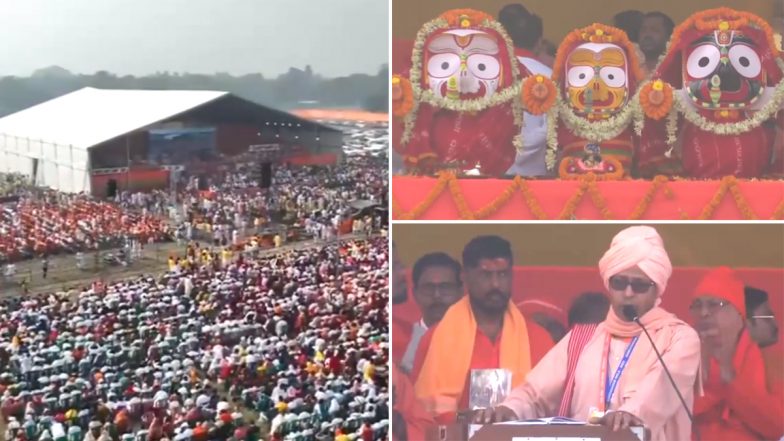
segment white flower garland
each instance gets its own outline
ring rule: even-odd
[[[558,147],[557,126],[560,120],[575,135],[590,142],[598,143],[612,139],[618,136],[633,123],[636,135],[641,135],[644,125],[644,115],[639,102],[639,93],[647,82],[643,82],[639,87],[637,92],[629,101],[619,113],[605,120],[597,121],[591,121],[576,114],[563,98],[560,88],[556,85],[556,100],[555,104],[548,114],[546,165],[548,170],[554,170],[556,161]]]
[[[665,153],[666,158],[670,158],[672,154],[672,151],[677,141],[678,123],[678,111],[674,105],[667,116],[666,127],[666,143],[670,147]]]
[[[502,104],[511,103],[514,123],[518,128],[523,126],[523,105],[519,98],[522,86],[518,64],[513,58],[511,65],[512,86],[507,88],[488,97],[466,100],[453,100],[438,96],[431,90],[423,90],[420,85],[421,77],[422,53],[427,37],[437,30],[450,28],[449,23],[444,18],[437,18],[425,24],[417,34],[412,55],[412,66],[409,77],[411,83],[414,103],[411,112],[404,118],[404,129],[401,139],[401,144],[405,146],[410,141],[418,113],[420,104],[425,103],[435,107],[463,113],[476,113]],[[480,26],[495,30],[505,42],[508,53],[514,57],[514,48],[511,40],[502,25],[494,21],[484,20]],[[513,145],[519,153],[523,147],[522,130],[513,138]]]
[[[775,117],[775,115],[781,108],[784,103],[784,80],[781,80],[774,88],[773,96],[763,107],[756,111],[749,117],[744,120],[730,123],[720,123],[708,120],[697,111],[691,103],[679,94],[675,94],[675,106],[680,113],[682,113],[687,121],[704,131],[720,135],[739,135],[750,131],[759,127],[766,121]]]
[[[751,118],[733,123],[716,123],[708,120],[700,115],[696,110],[677,93],[673,94],[674,101],[673,108],[668,116],[667,125],[667,143],[670,148],[666,154],[669,158],[677,140],[678,124],[677,112],[682,113],[687,121],[704,131],[724,135],[736,135],[745,133],[758,127],[777,113],[784,105],[784,79],[775,86],[773,95],[767,104],[753,114]],[[667,53],[669,53],[672,42],[668,42],[665,52],[660,56],[654,71],[659,71]],[[784,73],[784,60],[776,56],[775,61],[780,70]]]

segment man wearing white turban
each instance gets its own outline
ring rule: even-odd
[[[700,344],[698,335],[690,326],[659,306],[673,269],[661,238],[654,228],[646,226],[632,226],[618,233],[599,263],[599,271],[609,296],[611,307],[605,320],[589,332],[567,334],[536,366],[528,375],[525,383],[514,390],[501,406],[476,412],[474,418],[477,423],[560,416],[586,421],[592,418],[614,430],[642,424],[651,430],[651,441],[674,440],[687,440],[691,438],[691,423],[648,340],[634,319],[639,317],[639,321],[646,327],[668,367],[678,389],[691,413],[695,394],[701,391],[698,374],[700,367]]]

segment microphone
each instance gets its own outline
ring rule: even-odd
[[[635,306],[631,305],[622,305],[622,313],[627,320],[637,323],[641,328],[649,341],[657,356],[657,357],[663,368],[686,413],[692,425],[696,440],[700,440],[701,438],[698,429],[694,423],[693,416],[688,407],[685,400],[680,392],[652,338],[645,327],[641,322]]]

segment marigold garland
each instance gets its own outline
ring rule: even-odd
[[[542,75],[536,75],[526,78],[523,83],[521,99],[527,111],[534,115],[540,115],[546,112],[552,107],[555,102],[557,94],[555,83]]]
[[[549,220],[550,218],[542,208],[532,191],[528,181],[518,176],[502,193],[487,205],[478,211],[471,210],[459,185],[459,180],[452,172],[440,172],[437,183],[424,200],[407,213],[401,210],[393,195],[392,204],[393,215],[399,220],[412,220],[420,218],[424,213],[449,186],[450,193],[458,209],[460,218],[468,220],[487,218],[497,211],[513,197],[516,190],[519,189],[527,206],[537,220]],[[607,207],[607,203],[597,184],[599,180],[597,175],[587,174],[579,179],[580,184],[575,193],[568,200],[556,218],[562,220],[573,219],[576,209],[587,192],[604,219],[612,219],[613,215]],[[728,192],[730,192],[743,218],[749,220],[758,218],[743,195],[738,180],[734,177],[730,176],[722,179],[715,194],[701,212],[697,219],[704,220],[710,219]],[[657,176],[651,182],[651,186],[629,216],[630,220],[640,220],[652,203],[657,192],[662,191],[666,198],[671,199],[675,196],[668,186],[670,178],[663,176]],[[778,205],[771,217],[774,221],[784,219],[784,199]],[[679,219],[686,220],[692,219],[685,211],[679,208]]]
[[[738,208],[742,215],[745,220],[756,220],[757,216],[753,212],[741,191],[740,186],[737,181],[735,177],[730,177],[726,178],[732,180],[728,183],[729,189],[735,201]]]
[[[515,180],[518,184],[524,200],[531,213],[539,220],[549,220],[548,215],[544,211],[536,198],[533,194],[527,181],[516,175]]]
[[[629,220],[640,220],[651,204],[657,192],[664,186],[665,195],[670,199],[672,196],[672,192],[666,185],[669,180],[666,176],[657,176],[653,179],[652,184],[638,205],[630,215]]]
[[[594,204],[599,210],[604,220],[611,220],[614,218],[611,212],[607,206],[606,200],[599,190],[597,183],[597,179],[591,179],[588,183],[588,191]]]
[[[463,194],[459,187],[459,183],[457,179],[450,179],[448,185],[450,192],[457,207],[460,218],[466,220],[475,220],[472,212],[468,206]]]
[[[675,106],[680,113],[684,115],[685,119],[690,123],[704,131],[721,135],[736,135],[748,132],[759,127],[774,117],[784,103],[784,78],[774,88],[773,94],[770,100],[757,110],[750,116],[743,120],[731,123],[720,123],[709,120],[700,114],[692,105],[688,97],[684,96],[684,92],[674,94],[674,100]]]
[[[668,84],[660,80],[646,83],[641,89],[639,95],[640,105],[646,116],[654,120],[660,120],[667,116],[673,107],[673,88]]]
[[[518,188],[517,182],[515,180],[502,194],[487,205],[473,214],[475,219],[484,219],[490,216],[497,211],[510,200]]]
[[[739,11],[726,7],[722,7],[700,11],[692,15],[674,29],[668,46],[675,47],[679,45],[683,34],[693,28],[702,31],[713,31],[720,30],[723,22],[727,23],[727,29],[737,29],[744,26],[752,25],[762,30],[765,35],[774,57],[778,57],[779,53],[775,41],[773,30],[767,22],[758,16],[744,11]]]
[[[771,219],[776,220],[780,220],[784,219],[784,199],[782,199],[782,200],[774,212],[774,213]]]
[[[645,117],[639,104],[639,90],[620,111],[606,120],[596,121],[591,121],[576,114],[569,104],[564,100],[561,92],[557,90],[555,104],[548,113],[546,142],[547,140],[546,165],[549,171],[555,167],[558,145],[557,126],[560,121],[566,128],[575,135],[590,142],[599,143],[612,139],[618,136],[632,124],[636,133],[640,135],[643,127],[642,123],[636,123]]]
[[[515,126],[521,127],[523,123],[523,109],[522,102],[516,98],[520,95],[521,84],[520,71],[518,63],[511,63],[511,74],[512,82],[510,86],[488,97],[466,100],[452,100],[438,96],[429,90],[423,90],[421,86],[423,54],[426,39],[436,31],[458,27],[480,26],[495,31],[505,43],[508,54],[513,57],[514,47],[511,39],[503,26],[491,16],[483,12],[470,9],[458,9],[445,12],[435,19],[424,24],[417,34],[412,52],[411,65],[409,76],[413,94],[413,106],[410,112],[405,116],[403,131],[400,142],[403,147],[409,143],[416,120],[420,104],[425,103],[437,108],[442,108],[457,112],[465,112],[474,113],[503,104],[510,103],[512,109]],[[513,145],[518,151],[522,151],[523,145],[522,130],[513,139]]]
[[[640,81],[645,76],[641,68],[636,48],[623,30],[614,27],[597,23],[595,23],[589,26],[574,30],[568,34],[559,45],[553,65],[553,71],[552,78],[556,83],[560,83],[566,63],[566,58],[573,48],[580,44],[589,42],[600,43],[610,43],[619,46],[625,50],[629,64],[630,73],[633,75],[636,81]]]
[[[737,180],[733,175],[722,178],[719,188],[713,197],[703,210],[698,218],[700,220],[706,220],[710,219],[718,206],[724,198],[727,192],[731,192],[738,208],[744,220],[749,220],[756,219],[756,215],[752,211],[739,189],[739,185]]]
[[[424,200],[410,211],[399,216],[400,220],[412,220],[417,219],[423,215],[424,213],[442,193],[449,182],[454,179],[454,176],[447,173],[441,173],[436,185]],[[395,204],[393,199],[393,211],[397,211],[400,212],[400,210],[395,208]]]
[[[486,21],[495,20],[492,16],[484,12],[472,9],[455,9],[447,11],[441,14],[439,18],[443,19],[452,27],[465,27],[460,24],[464,19],[469,21],[470,25],[474,25]]]
[[[720,123],[709,120],[701,115],[693,106],[690,99],[680,91],[674,94],[674,104],[673,109],[668,116],[666,128],[667,132],[667,142],[670,148],[666,157],[670,157],[677,138],[677,127],[678,113],[682,114],[687,121],[704,131],[721,135],[737,135],[757,128],[775,115],[784,103],[784,79],[774,86],[773,96],[763,107],[754,111],[743,120],[731,123]],[[784,62],[780,57],[780,52],[776,47],[774,34],[769,24],[761,18],[753,14],[724,7],[696,12],[675,28],[665,51],[659,59],[654,72],[660,72],[664,64],[670,61],[667,55],[681,45],[683,35],[693,29],[708,32],[720,30],[732,30],[747,26],[751,26],[761,30],[765,35],[771,54],[780,70],[784,73]]]
[[[393,89],[398,88],[400,94],[399,99],[396,99],[393,92],[392,112],[394,117],[402,118],[409,114],[413,110],[414,104],[412,87],[410,81],[407,79],[398,75],[394,75],[392,79]]]
[[[562,210],[558,216],[557,220],[569,220],[573,218],[577,206],[583,198],[588,188],[588,181],[584,179],[581,179],[578,189],[575,193],[566,203]]]

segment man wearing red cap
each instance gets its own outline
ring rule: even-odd
[[[754,342],[744,324],[746,313],[743,283],[734,271],[726,267],[720,267],[708,273],[695,290],[689,313],[701,338],[704,388],[704,395],[695,400],[694,412],[695,424],[702,439],[711,440],[744,440],[779,439],[784,433],[784,424],[782,420],[783,398],[780,392],[776,393],[766,386],[765,364],[760,349]]]

